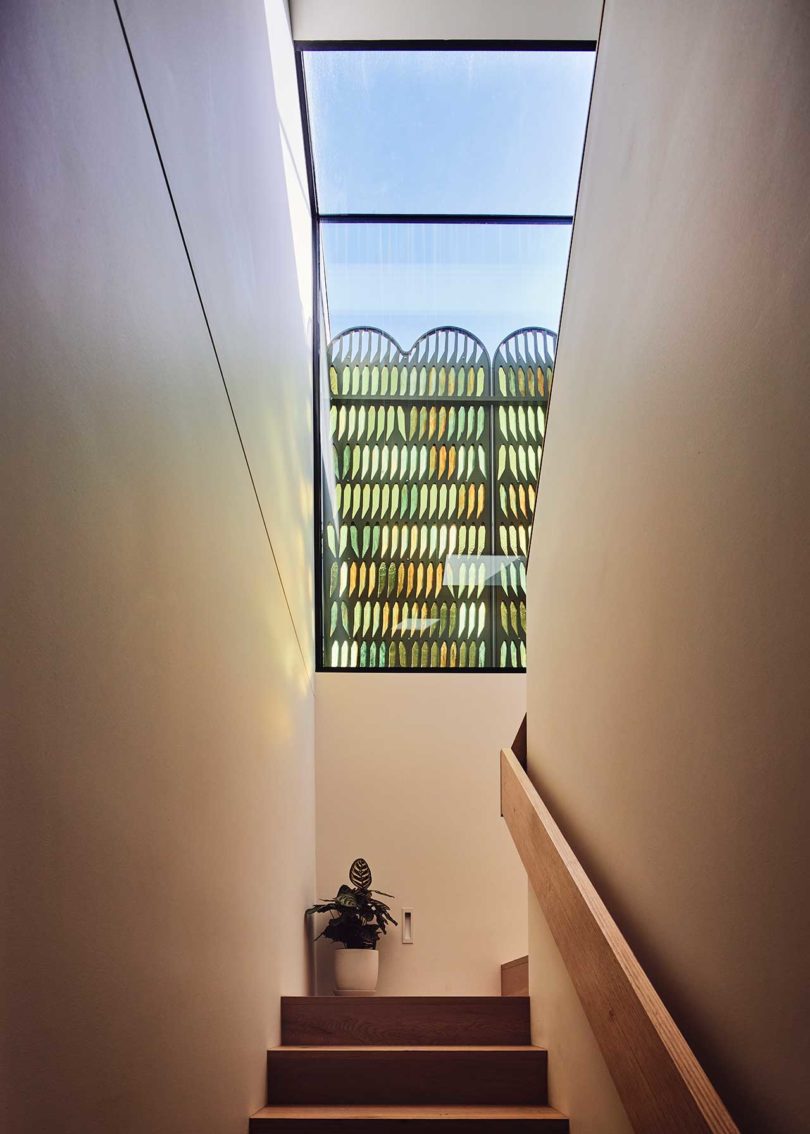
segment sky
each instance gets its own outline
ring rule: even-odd
[[[474,213],[571,215],[574,208],[594,59],[591,52],[309,52],[305,64],[320,212]],[[325,225],[321,233],[331,335],[355,325],[380,326],[407,348],[417,336],[435,325],[460,325],[482,338],[491,351],[506,334],[522,325],[558,326],[571,227],[374,225]]]

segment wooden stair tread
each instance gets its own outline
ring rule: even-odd
[[[343,1046],[360,1044],[401,1046],[486,1045],[522,1045],[530,1043],[529,997],[405,997],[281,997],[282,1042],[283,1046]]]
[[[350,1105],[356,1102],[371,1105],[539,1105],[547,1102],[546,1085],[547,1051],[531,1045],[365,1045],[334,1045],[284,1046],[268,1050],[268,1101],[272,1104]]]
[[[342,1119],[365,1120],[373,1119],[390,1120],[417,1120],[426,1119],[453,1120],[474,1118],[495,1121],[508,1119],[563,1120],[564,1116],[553,1107],[537,1105],[514,1106],[504,1105],[387,1105],[383,1106],[367,1105],[300,1105],[276,1105],[264,1107],[252,1116],[252,1120],[305,1119],[335,1120]]]
[[[531,1044],[503,1044],[499,1045],[481,1044],[442,1044],[430,1045],[408,1044],[394,1045],[346,1044],[330,1044],[326,1045],[281,1045],[267,1050],[274,1055],[286,1053],[297,1056],[305,1052],[330,1054],[356,1052],[365,1054],[369,1053],[392,1052],[396,1053],[411,1052],[424,1052],[430,1054],[445,1052],[474,1053],[509,1052],[546,1052],[547,1049]]]

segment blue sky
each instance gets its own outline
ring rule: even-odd
[[[322,212],[573,213],[594,59],[585,52],[380,52],[313,52],[305,59],[319,205]],[[380,325],[407,347],[420,333],[445,322],[462,326],[482,337],[491,350],[506,333],[528,323],[557,329],[570,232],[567,227],[522,228],[457,226],[454,230],[408,225],[397,230],[377,224],[366,227],[324,226],[324,262],[332,334],[356,324]]]

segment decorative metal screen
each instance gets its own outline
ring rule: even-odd
[[[495,600],[496,657],[499,668],[524,668],[526,663],[525,637],[526,629],[526,565],[536,502],[537,487],[557,336],[541,328],[522,328],[504,339],[495,352],[493,370],[498,401],[494,409],[494,449],[496,456],[495,545],[498,552],[513,561],[500,563],[500,578]]]
[[[328,345],[329,423],[332,468],[323,492],[323,661],[326,668],[513,669],[525,666],[525,559],[533,514],[555,337],[541,328],[516,331],[496,349],[495,389],[489,355],[479,339],[461,328],[443,327],[426,332],[407,352],[379,328],[356,328],[339,335]]]

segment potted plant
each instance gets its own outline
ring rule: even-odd
[[[386,933],[388,924],[397,925],[387,905],[373,896],[392,897],[392,895],[371,889],[372,873],[366,861],[360,858],[352,863],[349,872],[349,885],[342,884],[334,898],[312,906],[306,913],[331,913],[331,918],[320,935],[344,946],[335,953],[335,994],[340,995],[356,995],[373,996],[376,989],[379,969],[378,939]]]

